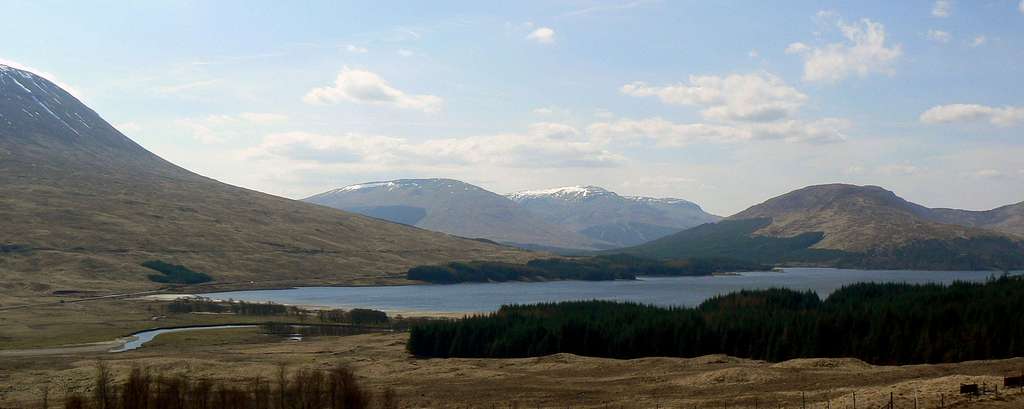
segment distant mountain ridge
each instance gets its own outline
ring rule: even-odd
[[[706,213],[697,205],[686,200],[670,198],[626,197],[596,186],[584,186],[521,192],[502,196],[479,187],[454,179],[400,179],[388,181],[370,182],[341,187],[302,200],[309,202],[360,213],[392,221],[466,237],[482,238],[527,247],[569,252],[573,249],[605,249],[633,245],[670,234],[684,228],[719,219]]]
[[[1024,237],[1024,202],[1008,205],[985,211],[976,211],[942,208],[929,209],[927,217],[932,220],[939,222],[995,230]]]
[[[520,245],[530,244],[544,247],[585,249],[608,248],[607,244],[601,243],[555,225],[548,224],[509,199],[474,185],[452,179],[435,178],[431,179],[402,179],[387,181],[362,183],[339,188],[303,199],[307,202],[363,214],[387,220],[464,237],[489,239],[499,242]]]
[[[586,185],[588,186],[571,186],[547,189],[529,190],[511,193],[506,196],[515,201],[520,202],[526,200],[542,198],[554,199],[558,199],[566,201],[578,201],[592,200],[599,197],[605,197],[615,195],[614,193],[603,188],[596,186]]]
[[[697,225],[718,221],[720,217],[704,212],[700,206],[687,200],[672,198],[658,198],[634,196],[622,196],[597,186],[572,186],[549,189],[524,191],[508,194],[509,198],[553,224],[563,225],[588,237],[613,244],[617,247],[632,246],[662,237]]]
[[[805,187],[776,197],[731,216],[716,224],[697,227],[623,251],[632,254],[671,258],[686,257],[740,257],[761,262],[881,268],[957,269],[1014,269],[1024,267],[1024,245],[1020,237],[1000,231],[934,221],[945,211],[931,209],[912,203],[881,187],[830,184]]]

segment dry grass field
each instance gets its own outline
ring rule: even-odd
[[[69,391],[89,392],[96,360],[105,360],[120,377],[137,364],[167,375],[179,374],[244,383],[257,376],[267,378],[282,364],[292,368],[327,368],[339,363],[350,365],[373,390],[395,387],[405,407],[520,408],[609,407],[638,408],[672,407],[685,408],[799,408],[803,399],[807,408],[852,408],[855,394],[858,408],[881,408],[893,393],[897,408],[914,408],[915,393],[919,408],[956,407],[1021,407],[1024,395],[1015,389],[968,400],[957,393],[960,383],[1002,384],[1002,376],[1018,374],[1024,367],[1024,358],[937,365],[873,366],[854,359],[800,359],[775,364],[717,355],[694,358],[651,358],[624,360],[583,357],[566,354],[520,359],[419,359],[405,352],[406,333],[398,333],[308,338],[298,343],[262,334],[258,328],[247,328],[178,333],[160,336],[139,350],[114,355],[101,349],[66,351],[62,354],[11,354],[15,348],[53,346],[109,340],[143,328],[201,323],[240,322],[262,318],[209,314],[181,314],[153,323],[151,315],[160,308],[157,301],[113,300],[51,306],[36,310],[0,311],[0,328],[4,328],[0,361],[0,408],[34,408],[42,387],[47,384],[54,399]]]
[[[234,329],[164,335],[140,350],[119,354],[98,353],[63,356],[5,358],[0,374],[0,400],[2,407],[30,407],[44,384],[58,397],[65,390],[88,392],[96,359],[105,359],[121,377],[135,364],[166,373],[244,382],[256,376],[269,377],[282,362],[294,370],[301,367],[327,368],[338,363],[349,364],[374,391],[394,386],[406,407],[570,407],[681,408],[704,407],[800,407],[802,394],[809,408],[852,408],[855,393],[859,408],[879,408],[887,403],[891,391],[899,408],[913,408],[915,393],[919,407],[1020,407],[1024,396],[1016,389],[969,400],[957,395],[959,383],[1001,384],[1003,374],[1016,373],[1024,364],[1024,359],[879,368],[851,359],[805,359],[773,364],[721,356],[708,356],[690,359],[664,358],[621,360],[582,357],[564,354],[526,359],[472,359],[422,360],[408,355],[404,349],[406,334],[377,334],[316,338],[300,342],[288,342],[260,334],[257,329]]]

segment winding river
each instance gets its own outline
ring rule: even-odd
[[[247,328],[256,327],[256,325],[221,325],[217,326],[200,326],[173,328],[167,328],[144,331],[139,332],[130,336],[125,343],[120,346],[110,350],[109,352],[116,353],[128,351],[140,348],[145,344],[151,341],[156,337],[163,334],[171,333],[221,329],[236,328]]]

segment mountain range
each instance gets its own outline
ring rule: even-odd
[[[565,250],[570,249],[605,249],[636,245],[704,223],[717,221],[719,217],[706,213],[696,204],[680,199],[637,197],[628,197],[594,186],[581,186],[519,192],[503,196],[461,181],[450,179],[402,179],[388,181],[364,183],[342,187],[303,199],[308,202],[359,213],[387,220],[466,237],[482,238],[529,248]]]
[[[741,258],[765,263],[895,269],[1024,269],[1024,232],[1020,228],[1019,218],[1023,203],[982,212],[928,208],[912,203],[881,187],[840,184],[829,184],[806,187],[768,200],[718,222],[689,229],[621,252],[660,258],[717,257]]]
[[[535,215],[505,197],[470,184],[452,179],[403,179],[359,184],[344,187],[303,199],[308,202],[359,213],[391,221],[465,237],[482,238],[510,244],[573,248],[594,248],[597,244],[593,240],[555,225],[548,224]]]
[[[137,145],[70,94],[41,76],[0,64],[0,245],[0,282],[8,290],[37,294],[60,289],[124,290],[155,287],[146,277],[153,272],[139,265],[153,259],[179,264],[210,275],[220,282],[284,280],[375,281],[397,276],[410,266],[460,260],[522,261],[534,256],[514,248],[457,237],[261,193],[212,180],[176,166]]]
[[[622,196],[594,186],[569,187],[501,195],[451,179],[414,179],[353,185],[309,198],[305,203],[225,184],[178,167],[136,144],[69,93],[42,77],[0,64],[0,268],[0,287],[7,293],[43,294],[59,290],[96,290],[119,291],[155,288],[144,262],[163,261],[210,274],[217,282],[377,282],[399,277],[408,267],[459,260],[526,261],[539,255],[493,242],[548,248],[604,249],[657,258],[726,257],[783,265],[811,265],[884,268],[955,269],[1024,269],[1024,202],[985,211],[928,208],[910,202],[881,187],[837,184],[810,186],[771,199],[722,220],[685,200]],[[318,204],[356,211],[365,215],[329,208]]]
[[[573,186],[552,189],[523,191],[506,195],[512,200],[539,216],[548,223],[559,225],[595,240],[608,243],[616,247],[621,247],[641,244],[694,226],[717,221],[720,217],[706,212],[695,203],[682,199],[633,196],[622,196],[597,186]]]

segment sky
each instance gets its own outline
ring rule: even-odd
[[[622,194],[685,198],[714,213],[728,215],[787,191],[814,184],[839,182],[882,186],[909,200],[931,207],[986,209],[1024,200],[1024,0],[856,1],[663,1],[381,2],[179,1],[85,2],[0,0],[5,14],[0,62],[28,68],[61,84],[133,140],[174,163],[224,182],[295,199],[350,184],[400,178],[454,177],[499,193],[573,185],[598,185]]]

